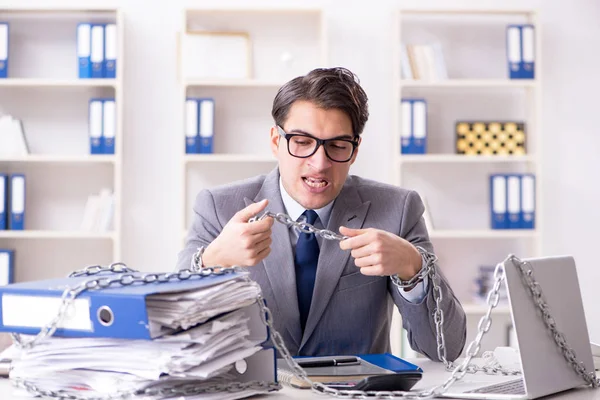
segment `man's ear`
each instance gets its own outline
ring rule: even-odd
[[[350,159],[350,164],[353,164],[355,161],[357,157],[360,147],[361,141],[362,143],[362,138],[359,136],[356,148],[353,155],[351,161]]]
[[[275,157],[277,157],[280,138],[281,138],[278,131],[277,126],[273,126],[270,130],[270,145],[272,152]]]

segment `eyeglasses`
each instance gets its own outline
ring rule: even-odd
[[[287,133],[279,126],[277,126],[279,134],[287,140],[287,145],[289,154],[298,158],[307,158],[315,154],[319,147],[323,145],[327,157],[334,162],[348,162],[352,157],[359,142],[358,138],[352,139],[319,139],[307,134],[291,134]]]

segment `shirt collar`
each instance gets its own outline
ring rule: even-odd
[[[306,209],[292,198],[287,192],[284,187],[280,177],[279,182],[280,190],[282,198],[287,214],[292,220],[297,221],[298,219]],[[325,206],[319,209],[314,210],[317,214],[324,228],[328,227],[328,224],[332,209],[334,200]]]

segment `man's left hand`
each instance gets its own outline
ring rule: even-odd
[[[340,234],[351,237],[340,242],[340,248],[344,250],[351,250],[351,254],[355,261],[355,265],[360,268],[363,275],[384,276],[396,275],[403,280],[408,280],[418,273],[422,266],[422,259],[420,253],[411,243],[400,237],[385,231],[373,228],[363,229],[353,229],[341,226]]]

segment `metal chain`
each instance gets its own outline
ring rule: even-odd
[[[550,314],[549,307],[543,295],[541,287],[534,277],[534,272],[530,263],[519,259],[513,255],[508,257],[518,269],[523,282],[527,287],[535,306],[541,311],[542,318],[549,332],[566,360],[576,373],[585,380],[585,382],[595,388],[600,387],[600,380],[597,378],[594,370],[588,372],[583,362],[577,362],[575,351],[567,344],[564,334],[557,329],[555,321]]]
[[[427,399],[440,396],[453,384],[464,377],[466,373],[482,372],[492,374],[516,375],[521,372],[494,367],[480,367],[471,363],[472,358],[478,354],[481,348],[481,340],[491,327],[491,313],[499,302],[501,286],[505,278],[503,264],[498,264],[494,272],[494,285],[487,297],[488,310],[478,323],[478,332],[475,338],[467,347],[466,356],[462,363],[456,367],[447,359],[443,327],[444,317],[441,305],[443,297],[436,270],[437,257],[421,247],[417,247],[426,264],[417,275],[408,281],[404,281],[395,276],[391,278],[399,288],[410,287],[428,275],[432,285],[432,292],[436,305],[433,316],[436,328],[436,336],[438,357],[453,374],[443,383],[427,390],[409,392],[399,391],[372,391],[340,390],[331,388],[322,383],[311,381],[305,370],[299,366],[285,345],[283,338],[274,328],[272,312],[264,303],[260,286],[246,276],[244,280],[257,287],[259,295],[257,300],[262,310],[261,315],[264,324],[269,327],[275,347],[282,355],[296,377],[309,384],[314,391],[341,398],[367,398],[388,399],[393,398],[416,399]],[[70,276],[93,276],[105,271],[114,272],[127,271],[115,277],[102,277],[82,282],[74,288],[66,289],[63,293],[58,315],[29,342],[24,342],[17,333],[12,335],[18,346],[27,349],[54,333],[67,311],[69,306],[77,296],[88,290],[104,289],[116,284],[125,286],[135,284],[165,283],[174,280],[186,280],[195,276],[202,278],[213,275],[221,275],[239,271],[240,267],[226,268],[194,268],[173,273],[137,274],[120,262],[106,268],[95,266],[74,272]],[[182,396],[225,391],[236,392],[249,389],[264,390],[278,390],[282,387],[277,382],[262,382],[254,381],[245,383],[233,382],[212,385],[208,387],[200,387],[192,383],[177,387],[137,390],[99,397],[84,397],[65,393],[61,391],[44,390],[31,383],[18,379],[15,384],[36,395],[64,400],[119,400],[142,395],[149,396]],[[512,255],[508,258],[517,266],[534,302],[542,312],[544,322],[567,361],[577,373],[590,385],[595,388],[600,386],[600,380],[596,378],[595,371],[588,372],[583,364],[577,361],[575,353],[567,344],[564,335],[558,331],[545,301],[539,284],[535,281],[531,265]],[[250,222],[272,217],[281,223],[305,233],[313,233],[329,240],[343,240],[349,238],[331,231],[318,229],[302,220],[298,223],[285,214],[266,212],[260,217],[251,218]]]

